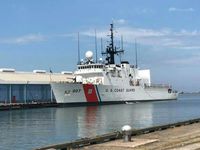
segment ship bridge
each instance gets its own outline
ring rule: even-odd
[[[86,69],[101,69],[105,66],[102,64],[87,64],[85,65],[78,65],[78,70],[82,70],[82,71]]]
[[[91,84],[101,84],[103,81],[103,76],[104,64],[98,64],[100,63],[94,64],[96,63],[92,63],[90,64],[86,64],[78,65],[78,67],[77,71],[74,72],[74,74],[76,77],[76,81],[79,82],[87,84],[93,83]]]
[[[82,65],[78,65],[78,70],[74,72],[76,73],[74,74],[82,74],[80,75],[95,73],[99,74],[100,72],[102,75],[102,72],[104,68],[104,64],[84,64]]]

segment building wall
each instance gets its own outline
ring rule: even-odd
[[[0,103],[24,103],[41,102],[48,102],[55,101],[55,97],[54,96],[52,92],[51,94],[51,88],[49,84],[0,84]]]
[[[11,72],[7,72],[1,71],[4,69],[0,69],[0,103],[22,103],[43,102],[48,102],[55,101],[55,97],[52,93],[50,85],[51,82],[72,82],[73,80],[73,74],[69,72],[70,73],[47,73],[49,72],[44,73],[24,72],[16,72],[18,71]]]

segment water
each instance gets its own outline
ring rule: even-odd
[[[192,95],[181,95],[177,101],[151,102],[139,103],[116,105],[110,105],[87,107],[59,108],[54,108],[32,109],[26,110],[4,111],[0,111],[0,149],[4,150],[17,149],[15,150],[31,149],[53,144],[61,143],[85,137],[98,135],[116,130],[120,130],[123,125],[128,124],[137,129],[142,128],[181,121],[197,118],[200,118],[200,94],[194,94]]]

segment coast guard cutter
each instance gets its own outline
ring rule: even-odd
[[[85,55],[86,57],[85,61],[80,61],[77,66],[77,69],[74,73],[74,80],[71,82],[52,82],[51,84],[57,103],[78,105],[83,104],[100,104],[121,103],[125,103],[143,101],[169,100],[177,99],[178,93],[172,90],[171,85],[156,85],[151,83],[150,76],[150,70],[141,70],[136,67],[138,66],[130,65],[128,61],[123,61],[119,64],[115,64],[115,55],[121,54],[125,50],[118,50],[114,45],[113,28],[113,24],[111,24],[110,33],[110,42],[106,49],[102,54],[106,56],[105,62],[101,58],[98,63],[93,61],[93,54],[91,51],[87,51]]]

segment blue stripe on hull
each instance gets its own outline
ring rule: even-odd
[[[97,94],[99,99],[100,104],[102,102],[101,99],[97,85],[95,85]]]

